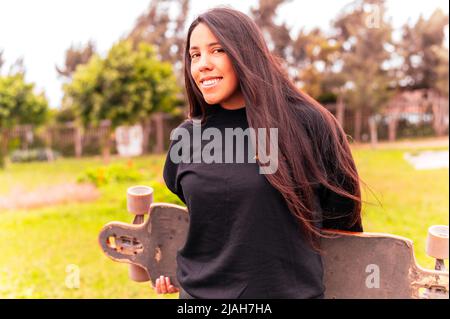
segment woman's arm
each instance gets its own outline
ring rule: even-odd
[[[182,202],[186,204],[186,201],[184,197],[182,188],[180,183],[179,172],[180,167],[181,163],[176,162],[175,163],[171,157],[171,152],[174,145],[183,141],[181,136],[179,136],[172,140],[169,147],[166,158],[163,171],[163,177],[165,182],[168,189],[179,197]],[[177,129],[181,128],[189,131],[190,126],[191,126],[189,121],[186,121],[176,128]]]

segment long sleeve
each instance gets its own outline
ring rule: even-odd
[[[164,168],[163,177],[167,187],[170,191],[178,196],[182,202],[186,204],[181,185],[179,182],[178,173],[178,164],[173,163],[170,159],[170,153],[168,153],[166,159],[165,165]]]
[[[164,167],[163,172],[163,177],[167,187],[170,191],[178,196],[182,202],[186,204],[186,202],[183,191],[180,181],[180,166],[183,163],[178,163],[173,161],[170,156],[172,149],[175,145],[181,141],[181,136],[179,138],[172,140],[170,144],[169,149],[167,153]],[[187,129],[190,122],[186,122],[182,123],[178,128]]]

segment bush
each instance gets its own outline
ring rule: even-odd
[[[97,186],[107,185],[112,182],[119,182],[138,181],[144,179],[141,173],[130,165],[116,164],[110,164],[112,165],[102,167],[92,168],[87,169],[77,180],[80,182],[89,182],[93,183]]]
[[[18,162],[16,163],[22,162],[45,161],[50,161],[59,157],[60,157],[60,153],[48,148],[36,148],[38,149],[20,150],[16,150],[11,153],[10,158],[11,162]]]

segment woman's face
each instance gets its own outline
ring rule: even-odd
[[[208,104],[218,104],[227,109],[235,109],[243,107],[246,104],[239,86],[239,81],[230,59],[223,49],[216,37],[204,23],[199,23],[191,33],[189,53],[191,58],[191,74],[197,86]]]

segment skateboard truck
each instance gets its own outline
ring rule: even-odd
[[[145,219],[144,216],[150,212],[151,203],[153,202],[153,188],[146,186],[134,186],[127,189],[127,211],[135,215],[132,223],[136,225],[143,224]],[[145,282],[150,280],[150,277],[145,269],[136,265],[130,264],[129,267],[129,278],[137,282]],[[143,250],[142,243],[133,238],[121,238],[123,244],[131,249],[135,255]]]
[[[444,259],[448,259],[449,251],[449,227],[444,225],[434,225],[428,228],[428,234],[426,242],[426,251],[427,255],[436,259],[435,264],[435,270],[445,272],[446,270]],[[449,296],[448,291],[446,291],[445,287],[438,285],[434,285],[425,289],[422,296],[424,298],[448,298]]]
[[[449,227],[442,225],[434,225],[429,228],[428,233],[426,245],[426,251],[427,255],[436,259],[435,266],[435,270],[446,271],[444,260],[448,259],[449,251]]]
[[[153,188],[146,186],[134,186],[127,189],[127,211],[135,215],[132,224],[135,225],[140,225],[144,223],[144,216],[149,213],[151,205],[153,201]],[[108,248],[113,249],[117,252],[125,256],[133,256],[143,252],[144,248],[141,241],[129,234],[124,233],[119,235],[114,232],[106,236],[106,242],[100,242],[101,246],[105,244]],[[129,266],[129,276],[133,281],[140,282],[145,282],[150,280],[148,273],[145,269],[132,263]],[[108,250],[104,249],[108,256]]]
[[[138,185],[127,189],[127,211],[135,215],[132,224],[120,222],[110,222],[104,226],[99,235],[99,244],[105,255],[115,261],[129,264],[129,278],[137,282],[145,282],[150,280],[154,283],[159,276],[169,277],[171,282],[175,287],[179,287],[176,272],[177,268],[176,257],[177,252],[185,242],[189,223],[189,215],[186,208],[176,205],[161,203],[153,203],[153,191],[151,187]],[[150,215],[146,220],[145,214]]]

